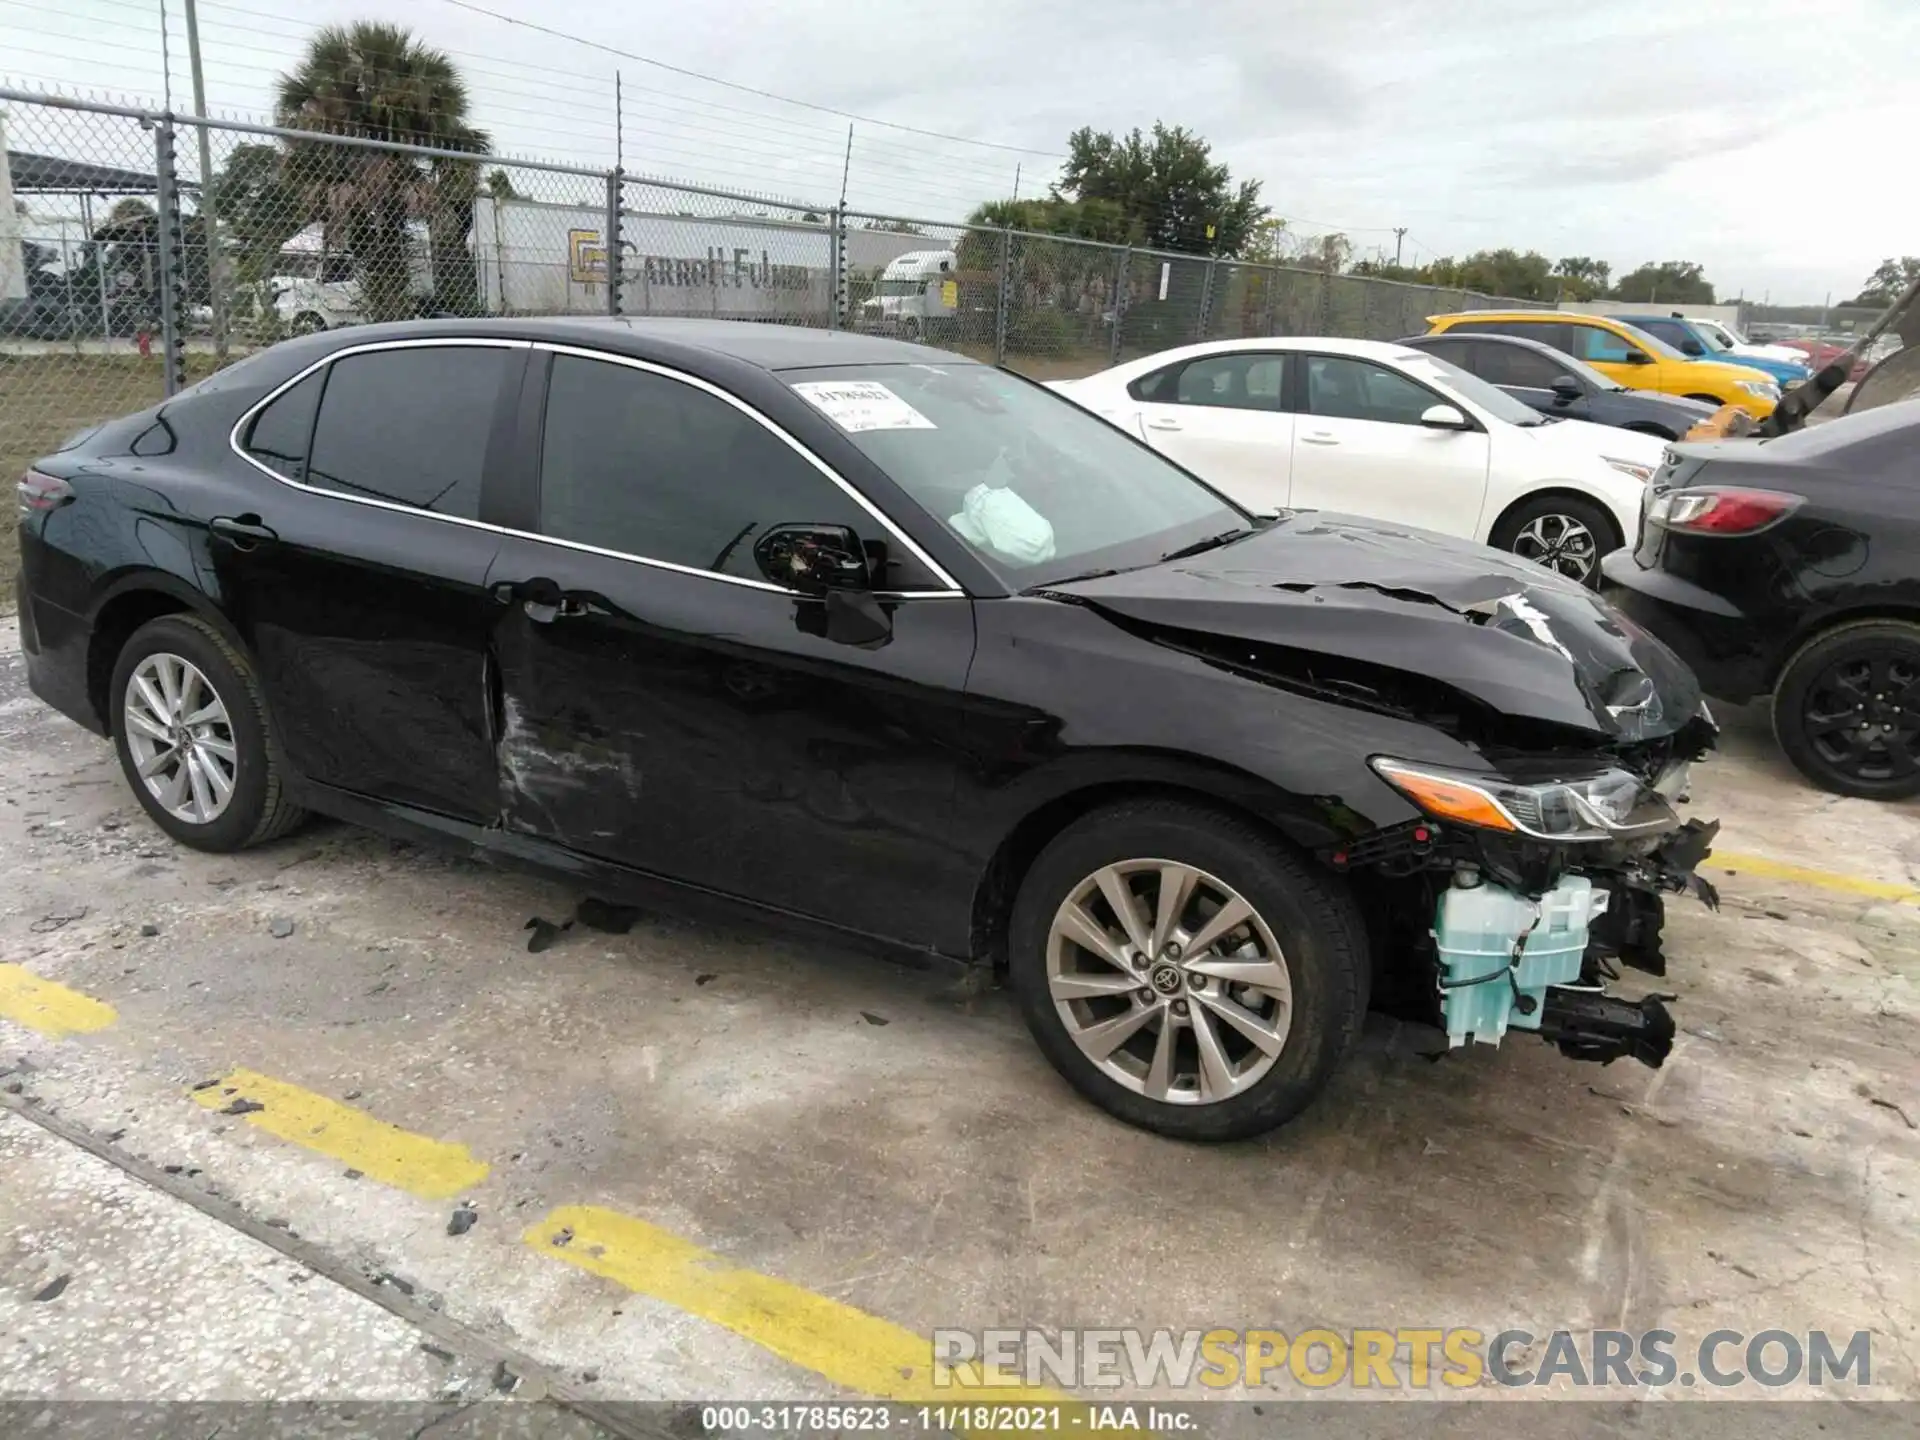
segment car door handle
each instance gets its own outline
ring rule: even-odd
[[[1178,431],[1183,428],[1179,420],[1167,418],[1155,418],[1145,421],[1147,428],[1166,431]]]
[[[584,601],[572,596],[563,596],[556,600],[540,600],[528,599],[522,602],[524,610],[530,620],[538,624],[548,624],[558,619],[584,617],[589,611],[589,607]]]
[[[497,602],[504,605],[519,602],[530,620],[535,623],[546,624],[560,618],[573,618],[587,615],[591,607],[585,599],[561,591],[555,582],[543,576],[522,582],[502,581],[490,586],[490,593]]]
[[[257,515],[247,514],[236,517],[213,517],[208,526],[210,533],[231,541],[237,549],[249,550],[260,544],[272,543],[277,540],[277,533],[263,523]]]
[[[1329,432],[1308,432],[1300,437],[1304,443],[1329,446],[1340,444],[1339,439]]]

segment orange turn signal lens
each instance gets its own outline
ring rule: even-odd
[[[1427,813],[1436,818],[1499,831],[1514,832],[1518,826],[1486,792],[1466,783],[1425,773],[1382,760],[1373,763],[1376,771]]]

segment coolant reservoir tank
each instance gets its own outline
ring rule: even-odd
[[[1450,1046],[1458,1047],[1470,1039],[1496,1045],[1510,1027],[1538,1030],[1547,987],[1578,981],[1591,919],[1606,909],[1607,894],[1582,875],[1566,875],[1537,901],[1482,878],[1476,871],[1462,870],[1439,900],[1434,933],[1440,966],[1441,1008]]]

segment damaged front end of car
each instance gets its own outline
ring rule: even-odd
[[[1624,755],[1614,762],[1570,766],[1510,757],[1503,772],[1475,772],[1375,758],[1373,768],[1429,818],[1331,851],[1324,858],[1337,869],[1369,868],[1399,915],[1431,916],[1427,932],[1407,937],[1432,978],[1429,1000],[1452,1049],[1473,1042],[1497,1045],[1511,1028],[1536,1032],[1573,1058],[1608,1062],[1625,1056],[1657,1068],[1671,1050],[1675,1026],[1660,993],[1629,1001],[1607,993],[1623,965],[1659,976],[1667,969],[1661,943],[1666,895],[1689,893],[1716,907],[1716,892],[1696,871],[1718,830],[1717,822],[1682,821],[1672,805],[1684,792],[1688,764],[1712,742],[1712,723],[1704,717],[1660,758]]]
[[[1526,562],[1479,547],[1353,517],[1299,514],[1223,554],[1072,588],[1132,633],[1267,686],[1382,717],[1411,742],[1404,752],[1368,754],[1367,767],[1404,805],[1352,792],[1317,797],[1335,838],[1318,850],[1321,861],[1350,878],[1375,943],[1375,1004],[1446,1030],[1450,1048],[1500,1041],[1510,1030],[1535,1031],[1573,1058],[1663,1063],[1676,1029],[1660,993],[1629,1000],[1608,993],[1624,967],[1663,977],[1665,898],[1688,894],[1717,909],[1717,895],[1698,873],[1719,825],[1680,817],[1691,765],[1712,750],[1719,732],[1693,675],[1674,654],[1581,586]]]

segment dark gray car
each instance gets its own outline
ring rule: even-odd
[[[1583,362],[1536,340],[1492,335],[1445,333],[1407,338],[1396,343],[1430,352],[1501,388],[1541,414],[1633,430],[1671,440],[1680,438],[1696,423],[1716,412],[1702,402],[1624,387]]]

